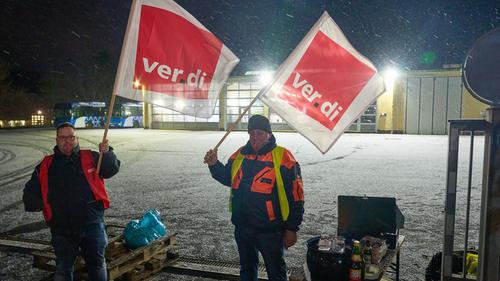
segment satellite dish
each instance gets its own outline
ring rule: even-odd
[[[475,98],[491,106],[500,106],[500,28],[497,28],[480,37],[474,44],[468,53],[463,68],[462,76],[465,86]]]

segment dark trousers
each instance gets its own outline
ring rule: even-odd
[[[235,237],[238,248],[240,260],[240,280],[245,281],[258,281],[258,252],[260,252],[263,257],[269,281],[287,281],[287,269],[284,257],[283,233],[279,230],[266,232],[263,232],[250,228],[238,226],[235,229]]]
[[[107,245],[107,237],[103,223],[89,224],[83,229],[79,237],[75,237],[53,233],[51,242],[55,251],[56,259],[56,266],[55,281],[73,281],[73,276],[74,264],[77,257],[81,252],[84,259],[90,281],[106,281],[107,279],[105,256],[105,249]]]

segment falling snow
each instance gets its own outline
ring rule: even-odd
[[[241,60],[233,74],[241,74],[247,71],[272,66],[277,67],[294,48],[324,11],[328,11],[356,48],[380,67],[386,66],[391,59],[400,68],[416,69],[439,68],[444,64],[461,63],[466,52],[477,38],[491,29],[500,27],[499,1],[481,1],[480,5],[473,1],[435,1],[431,0],[413,1],[325,1],[321,0],[299,1],[216,1],[177,0],[180,4],[225,43]],[[118,57],[128,16],[130,0],[120,4],[109,1],[72,1],[48,3],[7,0],[0,3],[0,34],[4,40],[0,40],[0,49],[10,51],[0,53],[1,58],[19,63],[21,69],[43,73],[53,68],[67,70],[67,60],[73,61],[77,69],[81,69],[94,54],[104,49]],[[436,61],[429,65],[420,64],[422,54],[430,51],[436,54]],[[60,29],[68,28],[72,37],[62,36]],[[37,64],[33,63],[32,57],[38,57]],[[59,44],[52,46],[54,40]]]

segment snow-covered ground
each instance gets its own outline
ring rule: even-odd
[[[401,256],[401,281],[424,280],[424,273],[430,257],[442,249],[448,137],[444,136],[389,135],[379,134],[344,134],[327,154],[323,155],[301,135],[294,133],[274,133],[279,144],[291,150],[301,165],[305,191],[305,214],[297,245],[286,252],[288,265],[299,266],[305,262],[306,240],[319,234],[335,234],[337,226],[337,195],[389,196],[397,198],[397,203],[405,217],[405,228],[400,231],[407,238]],[[227,206],[229,191],[212,179],[203,159],[205,152],[219,141],[224,132],[118,129],[109,131],[108,137],[122,163],[121,172],[107,182],[112,204],[105,217],[109,221],[125,221],[138,218],[150,208],[158,208],[168,228],[177,233],[180,254],[216,259],[237,261],[238,256]],[[43,217],[38,213],[24,213],[20,200],[24,183],[28,179],[32,168],[54,145],[55,130],[27,130],[0,130],[0,233],[19,225],[40,221]],[[37,280],[46,275],[44,271],[32,270],[30,256],[0,252],[0,280]],[[476,137],[472,186],[471,244],[477,246],[484,138]],[[461,148],[458,180],[457,227],[463,228],[465,216],[469,137],[465,136],[461,138]],[[231,153],[246,142],[248,135],[244,132],[233,132],[219,149],[219,157],[224,163]],[[78,130],[81,147],[95,149],[102,138],[103,130]],[[162,274],[155,280],[206,280],[201,278]],[[25,234],[31,237],[48,239],[48,230]],[[13,176],[23,178],[12,182]],[[459,236],[464,232],[457,229]],[[463,241],[462,235],[456,240]]]

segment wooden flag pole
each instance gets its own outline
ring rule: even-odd
[[[237,124],[241,121],[242,117],[247,113],[250,108],[255,102],[259,96],[274,84],[276,78],[274,78],[264,87],[263,87],[251,102],[240,115],[237,120],[233,124],[221,139],[213,149],[213,150],[217,150],[222,143],[232,131],[236,128]]]
[[[214,150],[218,149],[218,148],[231,132],[235,129],[237,125],[241,120],[242,118],[247,112],[256,100],[258,98],[256,97],[245,109],[240,115],[236,121],[232,125],[222,138],[217,144],[214,148]]]
[[[270,86],[268,85],[269,86],[265,87],[259,91],[259,92],[251,102],[239,116],[238,118],[232,125],[222,138],[213,149],[213,150],[217,150],[222,143],[227,137],[236,127],[243,117],[248,111],[250,108],[255,102],[262,92]]]
[[[111,98],[110,104],[108,110],[106,119],[106,123],[102,141],[103,142],[106,140],[112,113],[114,104],[115,102],[116,95],[114,93]],[[100,150],[99,157],[99,158],[96,170],[97,170],[97,173],[95,174],[99,175],[99,173],[102,162],[103,153]]]
[[[112,112],[115,101],[117,88],[118,88],[118,82],[123,75],[123,64],[124,50],[126,50],[128,46],[128,39],[130,31],[132,21],[132,17],[134,16],[136,8],[136,0],[132,0],[131,9],[129,15],[127,26],[125,33],[124,40],[124,45],[123,43],[117,68],[117,73],[115,79],[110,103],[107,114],[106,124],[102,141],[103,143],[106,139],[109,126]],[[96,169],[97,170],[96,175],[99,175],[100,169],[102,162],[103,153],[100,152],[98,163]]]

